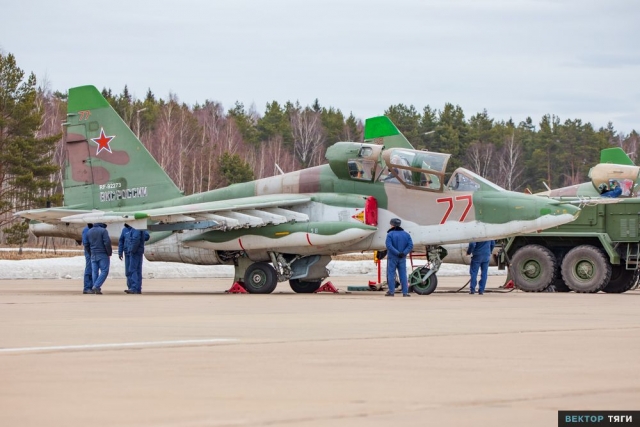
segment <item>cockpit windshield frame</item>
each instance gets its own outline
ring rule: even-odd
[[[378,180],[386,183],[399,183],[411,188],[435,192],[442,192],[444,189],[444,177],[450,154],[439,153],[422,150],[414,150],[403,148],[393,148],[383,152],[382,157],[386,166],[378,176]]]

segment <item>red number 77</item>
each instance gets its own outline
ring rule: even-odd
[[[437,203],[449,203],[447,209],[443,217],[440,222],[440,224],[444,224],[446,222],[452,211],[454,206],[454,201],[453,197],[448,197],[444,198],[436,199]],[[459,220],[460,222],[464,221],[473,204],[472,195],[462,195],[455,197],[455,201],[467,200],[467,204]]]

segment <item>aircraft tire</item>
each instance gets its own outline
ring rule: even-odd
[[[627,270],[624,265],[612,265],[612,270],[611,277],[609,281],[602,291],[606,293],[623,293],[629,290],[633,287],[634,283],[634,270]]]
[[[297,293],[312,293],[319,289],[321,285],[323,279],[319,280],[311,281],[303,281],[299,279],[290,279],[289,283],[293,291]]]
[[[514,283],[517,288],[526,292],[541,292],[548,288],[548,286],[554,282],[556,269],[556,259],[553,253],[548,249],[540,245],[531,244],[518,249],[511,259],[510,270]]]
[[[562,263],[562,276],[567,286],[572,290],[578,293],[595,293],[603,289],[609,282],[612,273],[612,269],[608,259],[599,248],[589,245],[581,245],[570,250],[566,255]]]
[[[245,288],[249,293],[256,294],[268,294],[273,292],[277,285],[277,275],[275,269],[270,264],[262,262],[258,262],[250,265],[247,269],[244,276],[244,284]]]
[[[422,282],[421,279],[412,273],[410,277],[410,291],[420,295],[428,295],[432,293],[436,290],[438,284],[438,280],[436,274],[429,276],[425,282]],[[429,272],[429,268],[424,267],[420,269],[420,275],[423,276]]]

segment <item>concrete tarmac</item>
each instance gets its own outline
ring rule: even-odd
[[[230,279],[144,280],[143,295],[124,295],[124,281],[108,279],[101,295],[82,295],[79,280],[0,281],[0,426],[168,426],[509,426],[557,426],[557,410],[640,410],[640,290],[618,295],[537,294],[488,292],[484,296],[453,293],[387,298],[380,292],[297,295],[284,283],[271,295],[225,295]],[[331,277],[332,283],[341,289],[367,283],[368,277]],[[467,277],[441,277],[439,289],[454,290],[465,284]],[[494,291],[505,279],[493,275],[489,285]]]

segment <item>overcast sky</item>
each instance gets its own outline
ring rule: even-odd
[[[392,104],[412,104],[419,110],[428,105],[439,110],[448,102],[462,106],[467,118],[485,109],[493,119],[521,121],[530,115],[536,124],[544,114],[591,122],[597,129],[611,121],[618,132],[640,131],[640,0],[283,0],[181,0],[112,0],[96,2],[91,0],[4,0],[0,6],[0,50],[14,54],[21,69],[34,72],[40,81],[46,79],[54,91],[87,84],[121,93],[126,84],[135,97],[142,98],[150,87],[157,97],[167,98],[171,91],[188,104],[215,99],[229,110],[237,100],[263,114],[267,101],[297,101],[306,106],[318,98],[322,106],[333,106],[362,119],[382,114]]]

